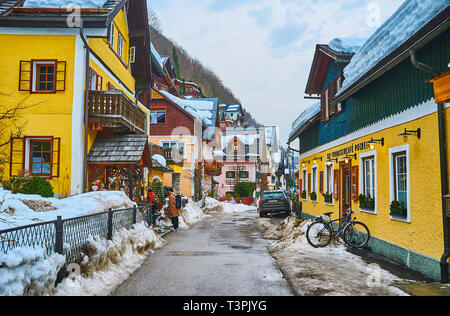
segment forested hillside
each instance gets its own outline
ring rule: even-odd
[[[201,64],[201,62],[193,58],[179,45],[164,36],[161,30],[159,21],[154,12],[151,12],[149,19],[151,24],[150,28],[151,32],[151,41],[161,56],[169,56],[174,67],[177,63],[173,58],[178,59],[179,71],[180,79],[197,83],[201,87],[205,97],[215,97],[219,98],[219,104],[228,103],[234,104],[241,103],[239,99],[235,97],[230,89],[225,86],[220,78],[210,69]],[[245,105],[243,105],[246,117],[246,125],[251,126],[260,126],[249,112],[245,111]]]

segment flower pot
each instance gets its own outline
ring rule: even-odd
[[[360,202],[360,209],[368,210],[372,210],[372,212],[375,208],[375,204],[374,202],[370,202],[364,201],[366,202]]]
[[[407,216],[407,209],[403,208],[399,208],[391,207],[391,216],[397,217],[401,217],[406,218]]]
[[[324,196],[324,202],[330,204],[334,203],[333,202],[333,196],[331,195],[329,196]]]

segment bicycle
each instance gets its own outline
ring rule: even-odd
[[[345,217],[330,221],[325,221],[324,216],[331,218],[332,212],[322,214],[324,215],[313,219],[313,223],[307,228],[306,236],[309,243],[316,248],[322,248],[328,246],[334,236],[341,237],[348,248],[353,249],[361,249],[368,244],[370,237],[370,232],[368,228],[364,223],[355,221],[356,217],[352,219],[352,215],[355,213],[350,208],[348,211],[348,215]],[[339,228],[337,232],[334,231],[333,222],[344,221],[342,225]]]

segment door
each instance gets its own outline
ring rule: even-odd
[[[351,186],[351,162],[350,162],[346,164],[345,163],[341,165],[341,184],[340,207],[340,217],[344,217],[348,215],[347,210],[351,207],[351,203],[352,199],[351,192],[352,187]]]

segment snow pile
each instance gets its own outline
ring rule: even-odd
[[[92,252],[84,257],[81,270],[85,272],[80,275],[76,275],[72,278],[66,278],[56,289],[56,295],[61,296],[105,296],[111,293],[133,273],[139,268],[151,252],[164,246],[166,242],[148,227],[143,221],[134,225],[132,230],[122,229],[114,234],[112,241],[97,237],[94,237],[88,242]]]
[[[167,163],[166,159],[161,155],[157,154],[152,156],[152,159],[154,159],[160,164],[164,167],[167,167]]]
[[[350,63],[344,70],[344,74],[345,78],[341,92],[348,88],[356,81],[384,58],[391,53],[424,26],[432,19],[446,8],[449,4],[449,0],[406,0],[400,7],[368,40],[357,52],[353,57]]]
[[[302,126],[316,115],[321,112],[321,106],[320,102],[312,105],[305,109],[300,115],[292,124],[291,132],[290,133],[289,137],[292,137]]]
[[[54,221],[59,215],[65,219],[88,215],[107,211],[111,207],[113,210],[131,208],[135,205],[124,192],[116,191],[108,191],[92,192],[63,199],[49,198],[43,198],[37,195],[12,194],[10,191],[0,189],[0,230],[18,226],[22,226],[32,224],[37,222]]]
[[[64,8],[69,6],[69,4],[78,6],[82,8],[102,8],[107,1],[105,0],[73,0],[69,1],[57,0],[26,0],[24,4],[25,9],[26,8]]]
[[[27,247],[13,249],[6,254],[0,252],[0,296],[35,296],[52,295],[54,291],[54,287],[58,272],[63,266],[65,262],[65,257],[58,254],[47,256],[44,249],[40,247],[34,248]]]
[[[252,211],[256,211],[257,208],[253,206],[249,206],[244,204],[240,204],[224,202],[220,202],[212,198],[208,197],[205,200],[205,206],[202,211],[206,214],[221,213],[232,213]]]
[[[355,54],[359,49],[367,40],[366,38],[335,38],[330,42],[328,46],[333,50],[336,52],[344,54]]]
[[[182,208],[180,212],[182,217],[184,221],[187,225],[193,225],[199,222],[205,218],[206,217],[202,210],[193,200],[189,199],[188,198],[188,202],[184,208]]]
[[[335,242],[324,248],[313,248],[306,240],[306,231],[311,221],[299,221],[292,218],[288,218],[278,226],[271,224],[269,219],[257,219],[258,227],[265,230],[264,237],[277,240],[268,248],[292,286],[295,295],[302,296],[324,296],[328,295],[339,296],[375,296],[408,295],[392,284],[400,279],[385,270],[381,269],[378,265],[367,263],[360,257],[348,252],[342,242]]]

